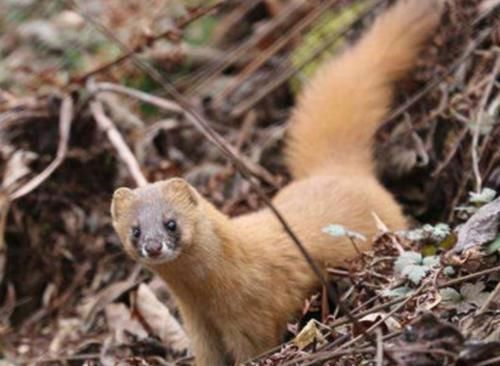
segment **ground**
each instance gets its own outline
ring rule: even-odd
[[[318,0],[311,2],[277,0],[204,2],[171,0],[132,1],[6,1],[0,3],[0,250],[0,364],[188,364],[192,361],[174,302],[163,282],[128,259],[110,225],[109,204],[114,189],[181,175],[226,213],[236,215],[263,207],[264,202],[220,149],[193,123],[188,110],[168,92],[172,84],[222,139],[222,146],[232,145],[237,160],[242,160],[263,192],[271,196],[290,180],[281,155],[286,123],[298,91],[322,58],[354,41],[388,2]],[[500,191],[499,116],[500,23],[497,16],[500,4],[497,0],[447,0],[443,21],[410,77],[399,82],[393,109],[377,135],[376,153],[379,177],[403,205],[415,229],[404,233],[388,233],[381,222],[373,251],[353,261],[349,267],[330,269],[332,289],[342,295],[335,303],[329,301],[325,289],[304,303],[303,319],[290,324],[286,343],[246,364],[250,365],[325,364],[329,365],[396,364],[429,365],[491,365],[500,364],[499,199],[494,197]],[[354,243],[361,238],[347,229],[333,225],[330,235],[349,235]]]

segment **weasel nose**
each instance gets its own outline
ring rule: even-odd
[[[160,241],[154,240],[148,240],[145,244],[144,249],[148,256],[153,257],[158,257],[162,252],[162,244]]]

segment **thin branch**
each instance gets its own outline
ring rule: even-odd
[[[478,366],[494,366],[499,364],[500,362],[500,356],[496,356],[498,357],[491,358],[481,362],[475,365]]]
[[[241,105],[236,108],[231,114],[232,117],[239,117],[249,109],[282,84],[325,51],[357,23],[361,21],[377,7],[382,3],[378,0],[371,8],[364,12],[353,22],[341,31],[334,35],[332,39],[328,40],[317,49],[296,68],[291,67],[280,70],[277,78],[271,81],[260,89],[259,92],[252,96]],[[435,78],[414,95],[406,102],[394,111],[386,120],[381,123],[381,128],[401,115],[424,96],[431,91],[448,76],[468,59],[477,48],[487,39],[491,36],[491,28],[483,31],[479,35],[471,44],[462,56],[458,59],[441,75]],[[498,6],[496,5],[479,15],[470,26],[474,26],[487,16],[491,14]]]
[[[355,20],[348,24],[338,32],[329,37],[296,67],[289,67],[281,68],[277,73],[278,76],[267,84],[260,88],[258,92],[249,98],[243,103],[235,108],[231,113],[231,117],[236,118],[240,117],[264,98],[270,93],[286,82],[292,77],[298,73],[312,61],[318,58],[322,54],[329,49],[355,26],[360,23],[378,7],[384,2],[379,0],[374,2],[374,4],[360,14]]]
[[[458,284],[490,274],[500,272],[500,265],[484,270],[480,271],[464,276],[438,284],[438,288],[440,289],[453,286]],[[414,293],[410,293],[410,294],[397,298],[386,303],[381,304],[373,307],[369,309],[355,314],[354,316],[359,319],[365,316],[391,307],[392,306],[404,301],[410,296],[414,295]],[[350,322],[350,319],[343,317],[332,322],[331,326],[332,328],[347,324]]]
[[[182,108],[176,103],[163,98],[158,97],[138,90],[127,87],[121,85],[108,82],[95,82],[94,92],[113,92],[129,96],[143,101],[147,103],[155,105],[167,111],[180,114],[184,112]]]
[[[7,217],[10,207],[10,202],[8,196],[4,193],[0,191],[0,283],[4,283],[4,279],[6,267],[6,251],[5,236],[5,232]]]
[[[478,146],[482,123],[483,123],[486,106],[488,100],[491,94],[493,87],[498,76],[498,71],[500,67],[500,56],[497,56],[492,72],[489,77],[489,81],[484,94],[481,100],[478,110],[476,121],[474,127],[471,151],[472,165],[474,175],[476,184],[476,192],[480,194],[482,187],[482,179],[479,168],[479,162],[480,156],[478,156]]]
[[[185,114],[186,118],[194,125],[197,123],[193,121],[193,117],[188,113],[184,113],[184,109],[178,104],[160,97],[156,96],[140,91],[112,83],[103,82],[101,83],[95,83],[95,92],[109,91],[123,94],[156,106],[170,112],[181,113]],[[275,188],[279,188],[278,187],[273,175],[264,168],[247,157],[239,153],[238,149],[232,146],[220,137],[222,145],[225,145],[225,149],[230,151],[240,160],[245,164],[251,175],[261,179]]]
[[[73,118],[73,101],[70,95],[65,95],[61,104],[59,122],[59,140],[58,147],[55,159],[40,173],[29,181],[23,186],[14,192],[10,194],[10,200],[15,200],[33,191],[42,183],[51,176],[54,171],[60,166],[66,155],[71,125]]]
[[[460,66],[469,59],[469,58],[478,47],[487,39],[491,36],[491,29],[486,29],[479,34],[471,43],[467,48],[460,58],[457,59],[451,66],[447,68],[445,72],[439,76],[435,77],[429,82],[418,92],[412,96],[404,103],[393,112],[380,124],[380,128],[382,128],[400,116],[404,113],[417,102],[440,84],[444,79],[450,75]],[[473,22],[476,23],[479,17]]]
[[[260,53],[258,58],[256,58],[240,72],[236,78],[218,94],[213,104],[218,104],[226,98],[257,70],[268,61],[270,57],[274,55],[288,44],[295,38],[301,34],[301,32],[316,21],[320,17],[333,5],[339,1],[337,0],[328,0],[317,7],[297,24],[289,31],[271,46]],[[300,2],[292,3],[292,8],[298,8],[302,5]]]
[[[376,362],[376,366],[383,366],[384,361],[383,356],[383,347],[382,331],[378,328],[375,330],[377,342],[376,357],[375,356]]]
[[[122,160],[124,161],[137,185],[139,187],[144,186],[148,183],[147,180],[141,171],[139,164],[134,155],[126,143],[124,139],[114,124],[106,115],[101,101],[95,100],[90,103],[90,109],[95,120],[100,129],[106,133],[110,141],[117,151]],[[92,91],[92,85],[90,82],[88,88]]]
[[[224,58],[214,65],[209,67],[194,78],[190,80],[190,85],[187,93],[191,95],[205,87],[209,83],[215,79],[222,71],[233,64],[242,57],[248,55],[252,49],[260,42],[267,37],[268,37],[287,21],[297,9],[297,4],[291,4],[284,9],[273,21],[273,23],[269,25],[264,29],[258,32],[248,40],[227,52],[226,53]],[[256,5],[247,0],[246,1],[250,4],[246,6]]]
[[[390,307],[394,305],[399,304],[386,314],[379,320],[366,330],[366,333],[370,333],[375,330],[389,318],[402,309],[409,301],[422,294],[426,288],[426,284],[422,284],[416,291],[407,295],[372,308],[368,310],[355,315],[355,318],[359,319],[364,316]],[[321,361],[326,361],[339,356],[342,354],[342,350],[358,342],[362,337],[360,335],[341,345],[335,348],[335,351],[331,352],[320,352],[314,355],[314,361],[303,366],[315,364]],[[437,286],[439,288],[449,287],[456,284],[485,275],[493,273],[500,272],[500,265],[495,267],[474,273],[452,280],[443,283]],[[333,322],[330,327],[332,328],[349,323],[351,319],[339,319]],[[294,364],[299,361],[303,361],[307,359],[307,357],[293,360]],[[385,351],[387,356],[387,350],[383,350]]]
[[[110,68],[120,64],[136,54],[141,52],[150,47],[157,41],[161,39],[168,38],[176,40],[180,31],[187,27],[188,25],[206,15],[217,9],[224,4],[226,0],[221,0],[209,6],[199,8],[192,12],[187,16],[176,21],[174,27],[154,36],[146,37],[143,43],[139,43],[133,48],[128,50],[122,55],[113,60],[106,63],[82,75],[71,78],[70,82],[81,83],[85,81],[89,78]]]
[[[491,304],[500,294],[500,281],[495,288],[490,294],[479,310],[477,311],[477,315],[479,315],[483,313],[488,309]]]
[[[436,168],[431,174],[431,177],[436,177],[447,167],[458,151],[469,131],[469,129],[466,125],[465,127],[463,127],[459,135],[453,145],[453,146],[448,154],[445,158]]]
[[[422,293],[425,288],[425,284],[423,284],[413,293],[409,295],[399,304],[386,314],[380,319],[367,329],[365,332],[369,334],[387,321],[391,317],[400,310],[404,308],[404,307],[408,303],[414,298]],[[346,343],[338,348],[343,348],[347,347],[347,344],[354,344],[363,337],[359,336]]]

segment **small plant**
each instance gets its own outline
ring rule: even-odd
[[[331,224],[321,230],[324,232],[334,237],[347,237],[351,239],[357,239],[362,241],[366,241],[366,237],[358,232],[352,231],[339,224]]]
[[[452,232],[448,224],[440,223],[434,226],[427,224],[420,228],[406,231],[399,233],[404,237],[412,241],[424,241],[441,242]]]
[[[439,256],[431,256],[423,257],[421,253],[410,251],[406,251],[401,253],[399,257],[395,263],[395,270],[402,275],[407,278],[416,285],[420,284],[422,280],[430,271],[433,267],[439,264]]]
[[[482,282],[478,282],[474,284],[470,283],[465,283],[461,286],[459,291],[449,287],[440,290],[440,295],[442,298],[442,303],[452,308],[456,308],[458,313],[466,313],[482,306],[490,295],[491,293],[484,291],[486,285]]]
[[[473,192],[469,192],[469,201],[467,205],[459,206],[455,208],[456,211],[470,215],[474,214],[481,207],[490,202],[494,200],[498,193],[494,190],[486,187],[482,189],[480,193]]]

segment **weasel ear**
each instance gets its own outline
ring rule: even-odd
[[[163,189],[171,195],[174,195],[183,201],[195,206],[198,205],[199,201],[198,193],[196,191],[188,182],[181,178],[172,178],[163,182]]]
[[[115,222],[119,220],[122,215],[126,212],[127,208],[129,208],[133,200],[136,196],[136,193],[128,188],[122,187],[115,190],[113,196],[111,206],[111,213],[112,217]]]

